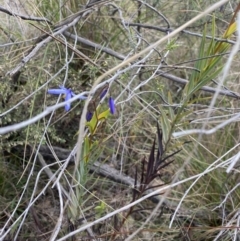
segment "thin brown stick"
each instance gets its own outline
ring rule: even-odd
[[[188,80],[178,77],[174,75],[169,74],[161,71],[158,71],[159,76],[161,76],[167,79],[171,80],[180,84],[185,85],[188,83]],[[237,93],[232,91],[220,90],[219,93],[221,95],[223,95],[238,99],[240,99],[240,95]],[[211,93],[216,93],[217,90],[214,88],[206,86],[204,86],[199,90],[202,90]]]
[[[136,23],[129,22],[125,22],[126,25],[129,26],[133,26],[140,27],[144,28],[151,29],[166,33],[175,31],[173,30],[175,29],[161,27],[152,25]],[[233,45],[237,42],[227,39],[225,39],[214,37],[208,35],[204,36],[208,39],[212,39],[216,41],[217,42],[225,42]],[[181,32],[185,34],[186,34],[202,38],[203,36],[202,34],[193,32],[186,30],[182,30]]]
[[[67,31],[63,32],[64,36],[69,37],[74,40],[77,39],[77,41],[81,43],[96,49],[101,50],[101,51],[106,53],[120,60],[123,60],[127,57],[123,55],[122,54],[115,51],[109,48],[103,46],[99,44],[93,42],[89,40],[76,35],[71,33]]]
[[[39,21],[37,22],[41,21],[46,22],[51,25],[52,25],[51,21],[46,18],[37,17],[31,16],[32,17],[28,16],[30,17],[24,15],[13,12],[7,9],[0,6],[0,11],[5,13],[11,16],[18,17],[24,20],[26,20]]]

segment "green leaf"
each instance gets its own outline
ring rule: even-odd
[[[107,119],[109,115],[110,111],[110,109],[108,109],[104,111],[99,114],[99,106],[96,111],[95,111],[91,120],[92,121],[87,122],[86,125],[88,128],[89,126],[89,130],[92,136],[93,134],[94,136],[94,132],[95,133],[99,123],[100,123],[100,121]]]
[[[106,208],[106,205],[102,200],[99,205],[94,208],[98,216],[100,216],[105,212]]]
[[[215,18],[213,15],[212,26],[212,39],[207,49],[205,51],[206,45],[206,25],[203,32],[203,35],[199,49],[199,56],[198,54],[199,59],[196,63],[195,66],[200,72],[193,71],[188,84],[186,86],[184,90],[187,102],[191,96],[197,91],[204,86],[209,84],[212,80],[212,79],[216,78],[222,69],[222,65],[219,63],[222,58],[222,56],[218,56],[214,57],[215,54],[219,53],[220,48],[222,53],[223,52],[227,49],[222,47],[222,43],[218,43],[214,40],[216,28],[215,22]],[[234,27],[233,26],[230,32],[234,31]],[[207,59],[208,56],[214,56],[212,57]],[[201,59],[204,58],[206,59]]]
[[[107,109],[107,110],[103,112],[98,115],[98,120],[102,120],[103,118],[103,120],[107,119],[110,113],[110,109]]]
[[[99,108],[98,106],[97,110],[93,113],[92,119],[88,122],[86,124],[87,128],[88,127],[91,134],[92,136],[95,132],[98,124],[99,119],[98,121],[98,113],[97,115]]]
[[[169,114],[172,122],[175,118],[175,115],[172,107],[170,106],[169,109]],[[173,104],[171,92],[169,90],[168,95],[168,103],[171,105]]]
[[[171,125],[169,120],[165,112],[161,106],[160,105],[161,116],[160,118],[162,131],[163,135],[163,139],[165,143],[168,141],[170,132],[171,130]]]
[[[90,150],[91,146],[90,141],[88,136],[86,136],[84,140],[84,144],[83,155],[83,159],[85,163],[87,163],[89,159]]]

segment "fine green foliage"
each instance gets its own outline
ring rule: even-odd
[[[205,45],[207,44],[206,37],[206,26],[205,26],[201,43],[199,48],[199,52],[198,59],[195,63],[195,67],[198,71],[193,71],[188,84],[185,88],[185,96],[191,97],[193,94],[204,86],[210,84],[212,80],[216,78],[219,74],[223,68],[223,64],[221,63],[222,57],[227,51],[230,47],[230,44],[223,43],[219,43],[214,40],[216,33],[215,19],[213,16],[212,25],[212,39],[208,47]],[[227,39],[236,31],[236,27],[231,25],[236,25],[236,21],[230,25],[227,32],[223,35],[223,39]]]

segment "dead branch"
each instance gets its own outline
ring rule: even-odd
[[[75,40],[76,38],[77,40],[77,41],[88,46],[102,51],[112,56],[118,58],[116,59],[124,60],[126,57],[120,53],[117,52],[109,48],[105,47],[104,47],[101,45],[93,42],[89,40],[75,35],[67,31],[65,31],[64,34],[67,37],[69,37]]]
[[[24,15],[13,12],[7,9],[2,7],[1,5],[0,7],[0,11],[5,13],[11,16],[18,17],[24,20],[39,21],[37,22],[42,21],[46,22],[51,25],[52,25],[51,21],[46,18],[45,18],[30,16],[29,17]]]
[[[170,28],[166,28],[152,25],[136,23],[129,22],[125,22],[126,25],[129,26],[133,26],[140,27],[144,28],[151,29],[166,33],[174,31],[174,29]],[[225,39],[214,37],[208,35],[204,36],[208,39],[215,40],[217,42],[223,42],[228,43],[233,45],[237,42],[227,39]],[[182,33],[198,37],[202,38],[203,36],[202,34],[189,31],[185,30],[182,30]]]
[[[167,79],[171,80],[180,84],[185,85],[188,83],[188,80],[178,77],[177,76],[162,72],[163,71],[158,71],[159,76],[161,76]],[[220,90],[219,94],[222,95],[223,95],[238,99],[240,98],[240,95],[238,93],[231,91],[224,90]],[[216,91],[216,89],[211,87],[205,86],[204,86],[200,89],[202,90],[211,93],[215,93]]]

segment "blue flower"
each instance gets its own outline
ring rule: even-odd
[[[93,113],[88,111],[86,115],[86,119],[88,122],[91,121],[93,114]]]
[[[64,94],[65,96],[65,101],[67,101],[73,97],[74,96],[75,96],[74,92],[70,89],[66,88],[62,86],[60,86],[59,89],[50,89],[48,90],[48,94],[59,95]],[[71,107],[71,103],[66,103],[65,106],[65,110],[68,111],[69,111]],[[87,98],[88,97],[83,96],[78,98],[82,100],[83,100]]]
[[[100,97],[101,100],[107,93],[108,89],[106,88],[101,92]]]
[[[115,103],[113,98],[111,97],[110,97],[108,102],[111,114],[114,114],[115,112]]]

